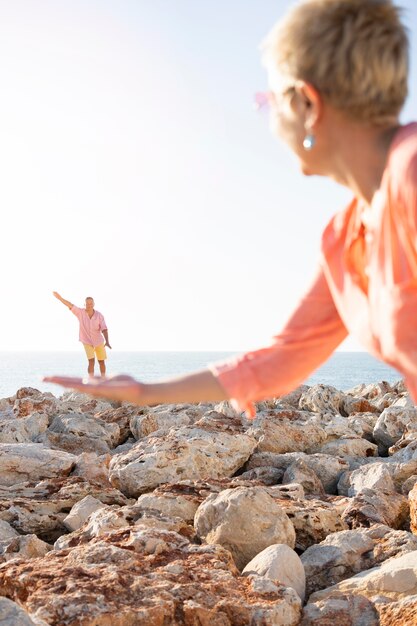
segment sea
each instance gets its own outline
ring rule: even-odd
[[[49,391],[58,397],[63,391],[61,387],[41,382],[44,375],[86,376],[86,359],[83,351],[65,352],[45,352],[0,352],[0,399],[14,395],[19,388],[29,386],[44,391]],[[228,352],[173,352],[150,352],[133,352],[109,351],[106,371],[110,374],[118,373],[129,374],[144,382],[150,382],[165,379],[204,368],[209,364],[229,358],[236,353]],[[310,385],[322,383],[344,391],[356,385],[382,381],[393,382],[401,379],[401,375],[395,370],[364,352],[335,352],[330,359],[308,378],[305,383]]]

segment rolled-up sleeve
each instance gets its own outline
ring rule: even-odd
[[[321,267],[311,286],[280,333],[274,337],[270,345],[223,362],[212,364],[209,367],[224,389],[235,407],[253,417],[255,412],[253,403],[269,397],[284,395],[296,387],[325,361],[345,338],[348,333],[337,311]]]
[[[73,305],[70,310],[79,320],[81,316],[81,309]]]

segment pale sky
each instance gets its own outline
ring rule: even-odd
[[[0,251],[3,300],[0,329],[0,350],[78,350],[77,320],[50,294],[54,290],[81,307],[86,296],[94,296],[97,308],[106,317],[114,350],[244,350],[261,345],[279,330],[308,283],[318,259],[320,235],[329,218],[349,200],[349,192],[324,179],[303,178],[293,157],[269,132],[267,120],[253,111],[253,93],[267,88],[258,46],[265,34],[292,2],[285,0],[0,0],[0,148],[1,170],[0,201],[2,220]],[[416,118],[416,65],[417,1],[402,0],[412,47],[411,93],[402,117],[403,122]],[[355,342],[346,342],[344,349],[359,349]]]

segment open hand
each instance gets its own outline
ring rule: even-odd
[[[84,378],[61,376],[48,376],[43,379],[44,382],[58,384],[64,387],[71,388],[76,390],[93,396],[98,397],[137,404],[145,404],[144,399],[144,395],[145,385],[137,381],[132,377],[128,375],[117,375],[106,377],[94,377]]]

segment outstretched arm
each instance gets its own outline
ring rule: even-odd
[[[59,384],[65,387],[69,387],[94,396],[148,406],[160,404],[195,403],[202,401],[213,402],[218,402],[227,398],[226,392],[213,374],[207,370],[157,383],[141,383],[130,376],[122,375],[105,378],[90,378],[86,379],[57,376],[44,377],[44,382]]]
[[[53,294],[55,298],[56,298],[71,310],[74,305],[72,303],[67,300],[64,299],[59,293],[54,291]]]
[[[57,383],[95,396],[147,405],[170,403],[210,401],[214,403],[231,397],[236,406],[254,416],[253,402],[269,397],[282,395],[292,390],[326,360],[347,335],[346,329],[337,311],[321,270],[280,334],[276,336],[270,346],[246,354],[221,364],[214,365],[208,370],[157,383],[143,384],[128,376],[118,376],[111,378],[86,379],[55,376],[44,378],[45,382]]]

